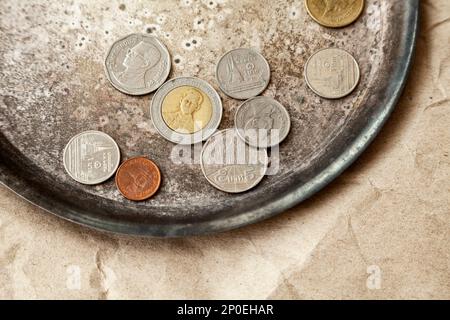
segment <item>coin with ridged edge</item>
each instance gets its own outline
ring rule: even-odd
[[[315,21],[323,26],[333,28],[339,28],[347,26],[355,22],[362,13],[364,9],[365,1],[363,0],[305,0],[305,5],[309,14]]]

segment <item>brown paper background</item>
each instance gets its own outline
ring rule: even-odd
[[[422,20],[417,52],[409,82],[397,109],[377,139],[356,163],[332,184],[316,196],[288,212],[268,221],[242,229],[213,236],[171,240],[141,239],[104,234],[68,223],[33,206],[0,186],[0,299],[126,298],[163,299],[167,298],[282,299],[399,299],[414,298],[450,299],[450,10],[450,2],[446,0],[422,0]]]

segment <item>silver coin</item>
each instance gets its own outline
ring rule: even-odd
[[[150,93],[158,89],[166,80],[170,73],[171,67],[171,61],[169,52],[163,43],[155,37],[141,34],[131,34],[115,42],[112,46],[108,53],[105,61],[106,73],[110,82],[115,88],[124,93],[132,95],[142,95]]]
[[[202,150],[201,157],[201,165],[203,173],[207,180],[216,188],[222,191],[230,193],[239,193],[247,191],[258,185],[264,177],[267,171],[268,165],[268,157],[266,149],[259,149],[248,146],[237,134],[235,129],[229,129],[218,132],[209,139],[205,144]]]
[[[291,123],[289,113],[280,103],[269,97],[259,96],[246,101],[239,107],[235,115],[235,127],[240,137],[251,146],[261,148],[269,148],[280,144],[288,135],[291,127]]]
[[[219,126],[222,118],[223,111],[220,97],[213,87],[201,79],[189,77],[182,77],[173,79],[165,83],[155,94],[151,102],[150,109],[151,118],[154,125],[158,132],[166,139],[174,143],[185,145],[194,144],[204,141],[214,134]]]
[[[337,99],[342,98],[350,94],[358,85],[360,78],[360,70],[357,62],[353,56],[344,50],[335,48],[327,48],[319,51],[312,55],[307,62],[305,68],[305,76],[308,86],[318,95],[324,98],[331,99]]]
[[[259,53],[251,49],[239,48],[227,52],[219,61],[216,68],[216,77],[221,90],[230,97],[240,100],[245,100],[256,96],[262,93],[267,87],[270,81],[270,67],[266,59]]]
[[[100,184],[112,177],[117,170],[120,162],[120,151],[118,146],[114,140],[108,135],[102,132],[96,131],[86,131],[74,136],[69,142],[65,148],[63,154],[63,162],[66,172],[75,180],[83,184],[90,185]]]

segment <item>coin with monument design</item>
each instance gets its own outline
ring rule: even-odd
[[[132,34],[115,42],[112,46],[107,55],[105,62],[106,72],[109,80],[115,88],[124,93],[132,95],[142,95],[150,93],[158,89],[166,80],[170,73],[171,67],[171,61],[169,52],[163,43],[158,39],[152,36],[137,34]]]
[[[277,101],[271,98],[263,96],[259,96],[246,101],[238,109],[235,115],[235,126],[239,135],[245,142],[251,146],[261,148],[269,148],[278,145],[288,136],[291,125],[290,117],[288,111]]]
[[[329,48],[318,51],[310,57],[306,64],[304,72],[307,84],[315,93],[324,98],[331,99],[338,99],[349,95],[358,85],[360,78],[360,70],[357,62],[353,56],[345,50],[334,48]]]
[[[266,59],[259,53],[254,50],[245,48],[240,48],[229,51],[221,57],[216,67],[216,77],[221,90],[230,97],[239,100],[245,100],[256,96],[263,92],[267,87],[270,81],[270,68]]]
[[[356,21],[363,11],[365,3],[365,0],[305,0],[305,5],[309,14],[314,20],[325,27],[336,28],[344,27]]]
[[[102,132],[96,131],[86,131],[74,136],[68,143],[63,152],[63,163],[66,171],[73,179],[82,184],[91,185],[99,184],[107,180],[115,174],[120,162],[120,151],[118,146],[114,140],[108,135]]]
[[[254,148],[246,144],[237,134],[236,130],[232,129],[228,129],[215,133],[205,144],[202,150],[201,157],[201,167],[204,175],[211,185],[220,190],[229,193],[239,193],[248,191],[257,186],[263,180],[268,168],[268,157],[266,149],[260,149]]]

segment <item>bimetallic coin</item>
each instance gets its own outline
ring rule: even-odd
[[[238,134],[245,142],[251,146],[261,148],[269,148],[280,144],[288,135],[290,130],[291,124],[289,113],[280,103],[269,97],[259,96],[246,101],[239,107],[235,115],[235,126]]]
[[[108,135],[102,132],[96,131],[87,131],[77,135],[71,139],[65,148],[63,154],[63,163],[66,171],[75,181],[88,185],[94,185],[104,182],[114,175],[120,163],[120,151],[118,146],[114,140]]]
[[[161,174],[157,165],[152,161],[144,157],[137,157],[125,161],[118,169],[115,180],[118,189],[125,198],[134,201],[143,201],[148,199],[154,195],[159,189],[161,182]]]
[[[252,49],[240,48],[227,52],[219,61],[216,68],[216,77],[221,90],[230,97],[240,100],[245,100],[256,96],[263,92],[267,87],[270,81],[270,68],[266,59],[260,54]]]
[[[308,12],[313,19],[320,24],[326,27],[337,28],[344,27],[356,21],[363,11],[364,7],[364,0],[305,0],[305,4]]]
[[[166,80],[169,75],[171,68],[171,61],[169,52],[163,43],[156,38],[151,36],[138,34],[132,34],[115,42],[110,49],[105,61],[106,73],[110,82],[115,88],[124,93],[132,95],[142,95],[150,93],[158,89]]]
[[[334,48],[330,48],[321,50],[312,55],[307,62],[305,68],[305,76],[307,84],[315,93],[324,98],[331,99],[338,99],[347,96],[355,89],[359,82],[360,78],[360,70],[357,62],[351,54],[343,50]]]
[[[175,143],[186,145],[198,143],[208,139],[211,135],[215,133],[220,124],[222,117],[222,103],[220,97],[213,87],[204,81],[197,78],[176,78],[167,82],[155,93],[150,106],[150,112],[152,121],[155,127],[164,138]]]
[[[201,164],[202,170],[207,180],[216,188],[222,191],[230,193],[239,193],[247,191],[258,185],[264,177],[267,171],[268,165],[268,157],[266,149],[259,149],[249,146],[239,137],[234,129],[228,129],[217,133],[210,138],[205,144],[202,150],[201,159]]]

